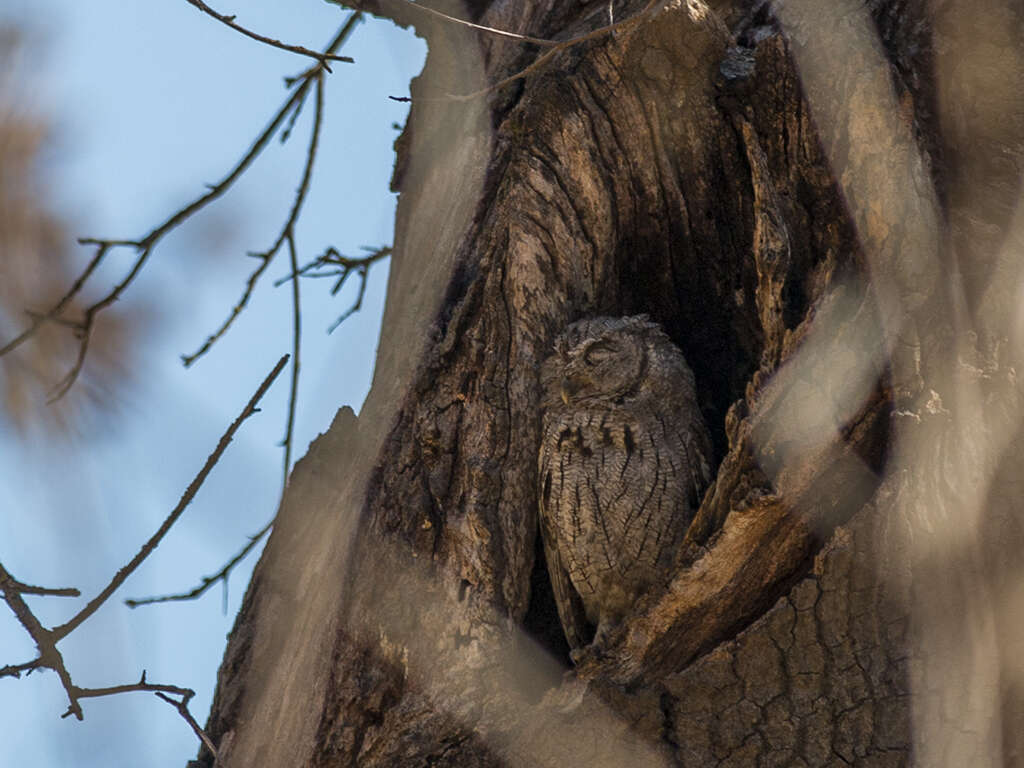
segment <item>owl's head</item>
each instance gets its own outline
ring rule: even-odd
[[[555,341],[554,352],[543,365],[541,377],[547,405],[594,405],[598,404],[619,405],[643,395],[656,395],[661,388],[676,387],[688,380],[692,389],[692,376],[680,352],[658,325],[650,321],[646,315],[619,318],[601,317],[584,319],[570,325]]]

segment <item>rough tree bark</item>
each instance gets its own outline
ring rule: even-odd
[[[228,644],[208,727],[226,765],[777,765],[781,766],[1024,765],[1023,610],[1024,538],[1017,301],[1023,228],[1018,203],[1024,147],[1024,11],[1001,0],[729,1],[613,2],[619,28],[557,52],[529,75],[483,98],[454,99],[527,67],[540,49],[443,22],[383,1],[361,6],[416,27],[430,41],[426,70],[417,80],[393,182],[401,192],[387,305],[373,389],[359,417],[344,409],[298,467]],[[538,545],[536,475],[539,427],[537,367],[560,329],[583,315],[639,313],[661,322],[689,360],[715,444],[717,476],[687,537],[682,565],[665,594],[649,596],[613,637],[608,652],[571,672]],[[446,12],[535,37],[566,39],[607,24],[607,3],[481,2]]]

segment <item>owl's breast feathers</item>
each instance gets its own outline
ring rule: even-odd
[[[676,424],[648,408],[631,410],[628,414],[612,411],[551,414],[545,420],[545,444],[553,447],[541,458],[542,512],[557,539],[567,573],[583,601],[589,620],[595,623],[608,612],[622,616],[642,593],[668,576],[676,549],[694,513],[698,468],[689,466],[687,442],[693,439],[683,424]]]

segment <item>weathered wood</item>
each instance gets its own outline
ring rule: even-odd
[[[669,2],[638,22],[556,54],[545,67],[486,99],[451,100],[523,68],[537,53],[530,47],[401,13],[429,37],[430,51],[400,150],[395,182],[401,192],[391,279],[374,388],[359,418],[342,416],[302,461],[229,643],[209,726],[228,766],[243,765],[848,765],[1020,765],[1023,703],[1011,661],[1019,650],[1020,617],[1005,609],[1024,570],[1024,525],[1019,498],[1020,415],[1013,328],[1022,231],[1014,215],[1024,154],[1021,10],[989,0],[979,18],[961,3],[787,1],[772,18],[764,3]],[[662,323],[689,360],[716,451],[717,476],[688,535],[680,568],[666,593],[644,599],[601,655],[571,673],[537,550],[536,462],[540,422],[537,368],[560,329],[581,316],[641,313]],[[545,37],[569,37],[604,24],[608,6],[523,2],[473,6],[479,23]],[[998,93],[971,110],[968,90],[996,80]],[[617,20],[643,6],[616,3]]]

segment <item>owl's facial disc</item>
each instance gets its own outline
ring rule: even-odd
[[[570,353],[570,358],[560,383],[560,397],[567,406],[572,401],[580,401],[595,398],[605,399],[625,397],[638,385],[645,366],[646,352],[641,340],[620,334],[604,336],[586,345],[582,345]]]

